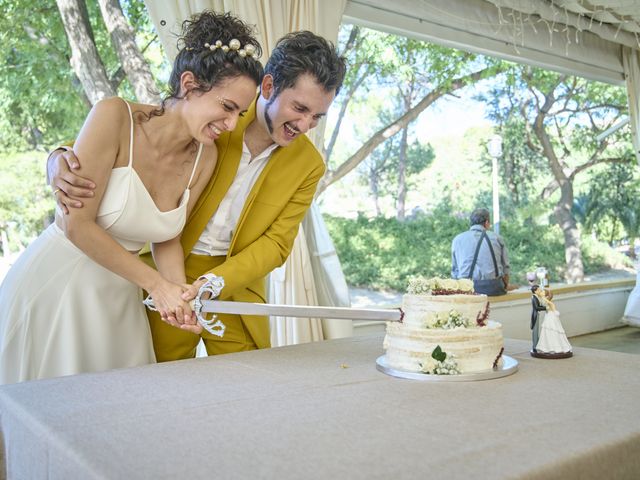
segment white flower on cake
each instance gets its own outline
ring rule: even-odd
[[[422,277],[415,277],[408,280],[408,288],[407,290],[409,294],[414,294],[418,295],[423,294],[428,294],[431,292],[432,288],[430,281]]]
[[[441,313],[436,314],[436,321],[431,328],[453,329],[454,328],[463,327],[465,328],[469,326],[469,320],[463,317],[461,313],[454,309],[451,309],[447,314]],[[427,324],[424,328],[430,328]]]
[[[444,279],[442,280],[441,281],[441,288],[445,290],[450,290],[454,291],[459,289],[458,281],[454,279]]]
[[[470,294],[474,293],[473,288],[473,281],[466,279],[457,280],[453,279],[443,279],[436,277],[427,279],[423,277],[419,276],[409,279],[407,292],[410,294],[421,295],[427,295],[432,294],[435,292],[453,292],[466,293]]]
[[[454,356],[448,354],[442,350],[440,346],[437,346],[432,353],[431,358],[424,362],[421,366],[421,372],[426,374],[445,375],[456,375],[460,374],[459,368]]]
[[[469,279],[459,279],[457,280],[458,286],[458,290],[459,290],[467,292],[473,292],[473,281]]]

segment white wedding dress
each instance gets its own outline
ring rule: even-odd
[[[623,317],[622,322],[635,327],[640,327],[640,264],[636,267],[638,272],[635,286],[628,297]]]
[[[30,245],[10,270],[0,288],[0,384],[141,365],[156,362],[147,317],[142,301],[142,292],[137,286],[96,263],[67,239],[63,231],[54,223]],[[128,251],[137,252],[148,242],[161,242],[176,237],[185,225],[189,191],[187,187],[177,208],[166,212],[159,211],[133,166],[133,122],[132,118],[128,167],[113,168],[95,221]],[[194,172],[202,150],[201,144],[194,167]],[[132,252],[132,262],[138,255]]]
[[[572,348],[567,338],[560,320],[560,316],[558,311],[546,311],[540,327],[539,338],[536,348],[537,352],[548,353],[563,353],[570,352]]]

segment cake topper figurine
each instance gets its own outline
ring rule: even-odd
[[[531,356],[538,358],[557,359],[564,358],[568,358],[572,356],[572,349],[560,321],[560,314],[552,301],[553,295],[551,291],[536,284],[532,286],[532,311],[531,318],[532,340],[532,345]],[[538,312],[545,312],[544,318],[540,319]]]

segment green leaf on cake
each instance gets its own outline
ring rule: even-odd
[[[443,351],[442,350],[440,346],[438,345],[433,351],[431,356],[437,361],[442,362],[444,362],[447,356],[447,354]]]

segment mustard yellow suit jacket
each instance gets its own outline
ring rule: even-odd
[[[284,263],[290,253],[301,222],[313,199],[317,185],[325,171],[325,165],[321,155],[305,134],[301,135],[288,146],[276,148],[252,189],[244,206],[232,239],[226,260],[209,272],[190,272],[194,276],[211,273],[224,278],[225,286],[219,299],[254,302],[266,302],[266,275]],[[222,134],[216,142],[218,149],[218,161],[211,179],[193,209],[182,233],[181,240],[186,260],[207,224],[214,214],[235,178],[241,157],[245,129],[255,119],[255,101],[245,115],[241,117],[235,130]],[[259,348],[268,347],[270,343],[262,328],[258,331],[251,327],[254,322],[242,320],[246,327],[252,334]]]

